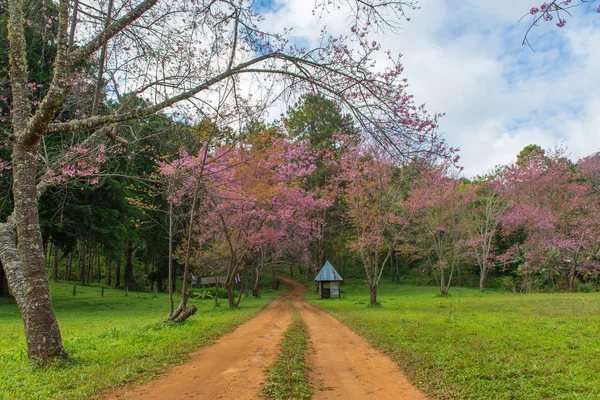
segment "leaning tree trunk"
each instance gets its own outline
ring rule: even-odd
[[[13,217],[16,230],[16,239],[13,233],[11,223],[4,224],[1,235],[0,253],[14,297],[23,317],[29,358],[45,360],[57,357],[66,357],[59,328],[53,311],[39,222],[36,184],[38,140],[15,133],[17,138],[13,150],[13,192],[15,204]],[[18,129],[19,122],[14,123]]]
[[[196,313],[197,309],[195,305],[188,307],[187,302],[189,297],[189,293],[187,289],[187,279],[189,271],[192,235],[193,231],[196,205],[200,187],[199,182],[197,182],[195,188],[191,207],[186,247],[182,287],[182,297],[180,303],[176,309],[170,314],[169,319],[170,320],[176,323],[182,322]]]
[[[9,73],[13,107],[11,120],[13,129],[13,185],[14,211],[12,217],[0,229],[0,255],[12,293],[23,318],[29,359],[39,359],[43,361],[59,357],[66,357],[58,324],[53,311],[39,221],[36,181],[38,148],[40,137],[36,131],[36,123],[30,125],[30,113],[26,49],[22,3],[16,0],[9,0],[8,4]],[[52,118],[51,110],[55,104],[44,100],[39,108],[47,112],[34,122],[41,125],[40,121]],[[59,24],[65,25],[64,11],[69,7],[62,1],[59,7]],[[62,44],[63,38],[59,32],[58,41]],[[50,92],[57,88],[51,85]],[[57,54],[57,63],[61,57]]]

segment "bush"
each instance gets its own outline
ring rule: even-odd
[[[511,276],[504,276],[496,280],[499,284],[499,286],[502,291],[511,292],[516,292],[517,283],[516,283],[514,278]]]
[[[190,297],[197,299],[215,299],[215,290],[214,286],[209,288],[194,289],[190,293]],[[228,299],[228,294],[225,288],[220,287],[218,291],[218,297],[222,299]],[[234,291],[234,297],[237,296],[237,292]]]
[[[576,285],[576,291],[584,293],[588,293],[597,292],[597,286],[590,282],[586,283],[581,282],[577,282]]]
[[[549,287],[547,283],[547,279],[544,279],[540,277],[523,276],[521,283],[521,291],[526,292],[547,292],[550,287]]]

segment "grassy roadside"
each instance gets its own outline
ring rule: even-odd
[[[342,286],[342,299],[318,300],[311,289],[304,298],[311,304],[332,314],[366,338],[376,347],[391,355],[415,383],[435,399],[600,399],[600,293],[546,293],[524,294],[491,292],[481,293],[474,289],[452,288],[450,297],[437,297],[436,288],[407,286],[388,283],[381,283],[378,295],[382,307],[367,307],[369,297],[367,285],[356,280]]]
[[[212,300],[192,300],[198,308],[198,313],[183,324],[175,325],[162,322],[168,313],[168,296],[160,293],[156,299],[151,293],[140,293],[130,292],[127,298],[122,290],[106,289],[104,298],[100,296],[101,287],[78,287],[76,296],[72,296],[72,284],[52,283],[53,302],[66,348],[72,358],[68,362],[54,365],[44,369],[28,366],[22,321],[14,302],[8,299],[0,299],[0,391],[0,399],[82,399],[96,396],[102,389],[117,386],[129,381],[150,379],[171,366],[185,361],[187,354],[213,341],[255,315],[276,296],[277,292],[263,292],[261,298],[243,298],[239,309],[231,310],[224,305],[215,309]]]
[[[267,399],[274,400],[311,399],[311,393],[306,374],[305,357],[307,346],[307,332],[306,327],[299,315],[288,298],[287,302],[292,314],[293,322],[285,333],[280,346],[280,353],[274,364],[267,369],[266,373],[265,384],[262,390],[262,395]]]

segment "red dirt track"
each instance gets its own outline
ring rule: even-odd
[[[264,371],[275,359],[283,333],[291,323],[291,315],[284,300],[291,296],[293,306],[298,310],[309,331],[309,348],[307,360],[310,367],[309,378],[313,391],[313,399],[338,399],[349,400],[376,399],[405,400],[428,399],[425,395],[413,386],[395,363],[386,355],[376,350],[364,339],[325,312],[316,309],[302,300],[307,288],[296,282],[284,278],[284,283],[290,289],[287,293],[278,297],[254,318],[241,325],[233,332],[193,354],[190,361],[175,367],[164,376],[145,384],[112,392],[100,398],[107,399],[159,399],[164,400],[187,399],[237,399],[242,400],[259,399],[261,384],[264,378]]]

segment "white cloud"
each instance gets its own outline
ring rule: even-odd
[[[535,51],[520,45],[531,18],[519,20],[535,2],[529,4],[520,0],[508,0],[501,2],[470,0],[422,0],[420,10],[410,12],[411,22],[405,23],[397,35],[389,35],[377,40],[396,53],[402,53],[406,76],[409,81],[409,90],[418,103],[426,103],[430,112],[446,112],[440,124],[450,144],[461,148],[461,161],[468,176],[484,172],[495,165],[511,162],[525,145],[535,143],[547,148],[562,144],[567,145],[574,160],[600,150],[600,137],[597,133],[600,120],[596,113],[600,105],[600,96],[596,94],[600,83],[597,67],[600,63],[600,15],[585,14],[583,8],[575,9],[565,28],[558,29],[553,22],[541,24],[533,30],[530,39]],[[282,1],[277,12],[266,16],[270,27],[294,26],[294,35],[307,42],[314,40],[317,33],[325,24],[331,33],[347,33],[348,22],[338,14],[326,14],[320,19],[312,16],[311,3],[304,0]]]

